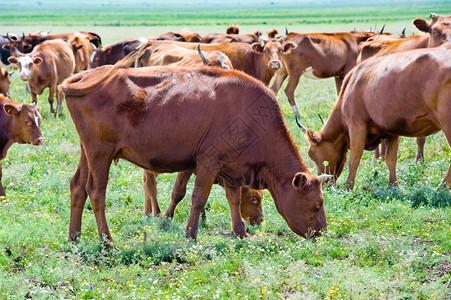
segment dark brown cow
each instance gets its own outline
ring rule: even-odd
[[[310,141],[309,156],[315,161],[319,174],[326,173],[333,174],[336,180],[343,170],[348,150],[350,150],[349,173],[346,183],[346,188],[353,189],[358,166],[364,149],[373,151],[384,137],[389,141],[385,159],[390,171],[389,180],[391,184],[397,184],[396,170],[397,154],[400,136],[421,137],[433,134],[442,129],[449,143],[451,144],[451,74],[451,44],[446,43],[442,47],[411,50],[372,57],[359,64],[347,75],[337,103],[321,132],[317,133],[308,130],[307,135]],[[443,181],[451,187],[451,166]]]
[[[250,44],[257,42],[259,42],[259,36],[255,34],[230,34],[214,33],[213,33],[205,35],[201,40],[200,43],[205,43],[209,44],[216,43],[236,43],[238,42]]]
[[[17,46],[17,50],[22,53],[29,53],[33,50],[35,46],[42,43],[47,40],[61,39],[66,40],[71,36],[76,33],[72,33],[52,34],[54,35],[38,33],[33,33],[26,36],[25,35],[20,39],[20,43]],[[101,48],[101,39],[98,34],[91,32],[87,32],[81,31],[77,33],[86,36],[87,35],[94,48]]]
[[[275,39],[263,40],[262,43],[255,43],[250,46],[244,43],[232,43],[210,44],[202,44],[202,51],[219,51],[225,54],[231,61],[234,69],[242,71],[255,78],[260,80],[266,85],[268,85],[275,72],[282,66],[281,59],[282,53],[288,52],[292,48],[296,47],[293,43],[287,42],[282,47],[283,37],[280,39]],[[158,41],[149,41],[147,49],[150,51],[149,55],[152,53],[153,49],[159,49],[165,45],[169,45],[172,42]],[[198,43],[175,43],[177,46],[193,50],[198,48]]]
[[[13,143],[40,145],[45,141],[40,129],[41,117],[39,113],[39,108],[34,105],[20,104],[14,102],[7,98],[0,96],[0,146],[1,152],[0,161],[6,158],[8,150]],[[0,196],[6,196],[1,180],[2,174],[2,167],[0,163]]]
[[[104,66],[80,73],[65,81],[62,87],[66,94],[66,102],[80,139],[82,152],[86,162],[80,166],[71,182],[71,217],[69,234],[71,239],[77,238],[81,229],[81,218],[86,196],[90,198],[97,221],[99,234],[113,244],[105,216],[105,195],[111,162],[116,159],[125,159],[145,169],[156,173],[173,172],[196,168],[196,177],[190,216],[186,230],[186,237],[196,238],[200,213],[208,198],[212,185],[217,177],[223,180],[232,217],[233,231],[241,238],[248,236],[241,219],[240,210],[240,186],[247,185],[255,189],[267,188],[271,193],[278,210],[293,231],[308,238],[312,230],[317,234],[326,228],[324,201],[321,189],[321,178],[311,174],[303,163],[289,134],[277,100],[261,83],[238,71],[215,68],[150,67],[144,68],[120,69],[121,64],[129,65],[130,61],[112,66]],[[83,170],[87,170],[87,184],[80,179]]]
[[[253,225],[262,223],[264,219],[262,207],[262,201],[263,195],[262,191],[253,189],[248,186],[241,186],[240,191],[240,212],[243,219]],[[145,203],[144,214],[148,216],[151,212],[155,217],[161,213],[157,198],[157,187],[156,174],[146,171],[143,174],[143,181],[145,193]],[[169,206],[165,213],[166,217],[171,218],[174,216],[174,212],[177,205],[184,197],[186,193],[186,187],[190,178],[193,173],[193,170],[186,170],[188,171],[179,172],[172,192],[171,201]],[[216,181],[224,187],[224,182],[217,178]],[[205,217],[205,210],[201,212],[204,219]]]
[[[9,96],[9,88],[10,82],[9,73],[6,69],[3,73],[1,66],[0,67],[0,93],[1,93],[5,96]]]
[[[124,58],[124,45],[131,42],[136,43],[135,47],[140,44],[138,39],[129,39],[96,50],[90,64],[90,68],[95,68],[103,65],[110,64],[114,64],[123,58]]]
[[[227,34],[239,34],[239,27],[237,25],[233,25],[233,24],[229,26],[226,31]]]
[[[152,37],[148,39],[157,40],[165,40],[174,41],[185,42],[185,41],[184,37],[180,34],[172,32],[168,32],[160,34],[158,36]]]
[[[48,100],[50,104],[51,112],[54,113],[53,104],[55,93],[57,100],[57,114],[61,113],[61,108],[63,97],[62,93],[56,87],[73,73],[75,66],[75,61],[71,45],[63,40],[56,39],[43,42],[43,43],[36,46],[30,54],[22,54],[18,57],[9,57],[8,59],[11,63],[18,64],[20,69],[20,78],[28,83],[33,103],[37,103],[37,95],[41,94],[45,88],[49,88]]]
[[[202,36],[200,34],[191,32],[186,30],[179,30],[177,33],[183,37],[186,42],[199,43],[202,38]]]
[[[172,44],[164,44],[162,47],[149,49],[149,44],[142,45],[146,48],[143,54],[139,57],[135,63],[135,67],[156,66],[176,66],[195,67],[203,65],[214,67],[219,67],[225,69],[233,69],[233,66],[229,58],[223,53],[219,51],[201,51],[200,46],[195,50],[180,47],[176,44],[170,43]]]
[[[339,91],[344,77],[356,64],[356,60],[358,53],[358,44],[374,34],[370,32],[356,32],[350,33],[346,32],[334,33],[296,33],[292,32],[287,35],[285,42],[290,42],[298,46],[289,52],[284,53],[282,60],[284,67],[278,71],[271,89],[277,94],[284,80],[288,75],[289,79],[285,91],[294,114],[300,116],[295,100],[294,94],[300,78],[307,68],[311,68],[314,76],[321,78],[335,77],[337,91]]]
[[[275,29],[272,29],[268,31],[267,34],[269,38],[275,38],[278,33],[279,32]]]

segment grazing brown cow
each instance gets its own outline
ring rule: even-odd
[[[153,43],[143,44],[142,47],[146,48],[141,56],[138,57],[135,63],[135,67],[158,66],[179,66],[194,67],[204,65],[212,67],[219,67],[225,69],[233,69],[233,66],[229,58],[223,53],[219,51],[201,51],[199,44],[197,50],[193,50],[180,47],[176,44],[171,43],[162,45],[158,48],[148,48]]]
[[[418,29],[427,33],[426,35],[414,35],[407,38],[391,41],[387,41],[378,43],[377,41],[371,42],[368,47],[372,48],[372,52],[367,50],[365,53],[364,49],[360,49],[359,57],[357,60],[358,63],[369,57],[370,54],[375,55],[383,55],[397,51],[401,51],[415,49],[440,46],[441,44],[451,42],[451,16],[444,17],[434,14],[429,14],[432,21],[429,25],[424,19],[418,18],[413,21],[414,24]],[[425,137],[419,137],[417,140],[418,149],[417,156],[417,160],[424,160],[424,147],[426,139]],[[385,155],[386,147],[385,141],[382,145],[382,157]],[[375,156],[379,158],[379,147],[376,150]]]
[[[86,162],[84,167],[79,167],[71,183],[71,217],[69,234],[71,239],[76,239],[80,232],[82,213],[87,194],[91,201],[97,222],[99,234],[113,244],[105,216],[105,195],[111,162],[116,159],[125,159],[145,169],[156,173],[173,172],[196,168],[196,177],[190,216],[186,229],[186,237],[196,238],[200,213],[208,198],[212,185],[217,177],[223,180],[232,217],[233,231],[241,238],[248,236],[241,219],[240,210],[240,186],[247,185],[255,189],[267,188],[271,193],[278,210],[292,230],[306,238],[327,228],[320,177],[311,174],[303,162],[290,136],[276,98],[259,82],[241,72],[216,68],[149,67],[143,68],[121,69],[121,64],[128,65],[131,61],[121,62],[112,67],[104,66],[83,72],[63,82],[62,88],[65,92],[67,105],[79,136]],[[88,183],[80,179],[80,173],[87,168]]]
[[[21,79],[28,82],[33,103],[37,103],[37,95],[41,94],[45,88],[49,88],[48,100],[50,104],[51,112],[54,113],[53,104],[55,93],[57,100],[57,114],[61,113],[61,108],[63,97],[62,92],[57,90],[57,86],[65,79],[69,77],[73,72],[75,67],[75,61],[72,46],[68,43],[62,40],[57,39],[46,41],[36,46],[30,54],[21,54],[18,58],[12,56],[7,59],[11,62],[19,65]]]
[[[284,67],[278,71],[271,89],[277,94],[284,80],[288,75],[289,79],[285,91],[294,114],[299,117],[300,114],[295,101],[294,93],[300,78],[307,68],[311,68],[315,76],[321,78],[335,77],[337,92],[339,91],[344,77],[356,64],[356,60],[358,53],[358,44],[374,34],[370,32],[356,32],[350,33],[346,32],[332,33],[296,33],[292,32],[287,34],[285,42],[291,42],[298,46],[289,52],[284,53],[282,60]]]
[[[249,46],[248,44],[242,43],[202,44],[202,51],[219,51],[225,54],[230,60],[234,69],[242,71],[255,78],[260,80],[267,86],[277,70],[282,67],[281,57],[283,52],[284,54],[297,46],[289,42],[282,44],[284,37],[279,38],[281,39],[271,39],[267,40],[263,39],[261,43],[255,43]],[[165,45],[172,43],[180,47],[194,50],[198,48],[198,43],[180,43],[160,41],[149,41],[148,48],[151,54],[154,49],[159,49]]]
[[[262,201],[263,195],[262,191],[253,189],[248,186],[240,186],[240,209],[241,217],[252,225],[259,224],[264,221],[262,206]],[[145,193],[145,203],[144,214],[148,216],[151,212],[155,217],[161,213],[157,198],[157,187],[156,174],[146,171],[143,174],[143,181]],[[174,212],[177,205],[184,197],[186,193],[186,187],[190,178],[193,173],[193,169],[185,171],[179,172],[173,190],[170,204],[165,213],[166,217],[171,218],[174,216]],[[224,182],[217,178],[216,182],[224,186]],[[205,218],[205,211],[201,211],[204,218]]]
[[[76,32],[68,36],[67,40],[72,46],[75,60],[75,64],[74,73],[77,73],[81,71],[89,69],[92,60],[95,54],[94,53],[97,49],[90,41],[89,36],[80,32]]]
[[[36,105],[20,104],[16,103],[7,98],[0,96],[0,146],[1,152],[0,161],[6,158],[8,150],[13,143],[40,145],[45,141],[40,129],[41,119],[39,112],[40,108],[35,106]],[[5,196],[5,192],[1,182],[2,172],[2,167],[0,163],[0,196]]]
[[[451,43],[439,47],[396,52],[382,56],[375,56],[364,61],[353,69],[346,77],[337,102],[326,124],[318,134],[308,130],[307,135],[310,141],[309,156],[315,161],[319,174],[326,173],[333,174],[336,180],[343,170],[348,150],[350,150],[349,173],[346,183],[346,188],[353,189],[358,166],[364,149],[373,151],[384,137],[389,141],[385,159],[390,171],[389,179],[391,184],[397,184],[396,169],[397,153],[400,136],[421,137],[433,134],[442,129],[449,143],[451,144],[451,74]],[[451,166],[443,181],[451,187]]]
[[[10,82],[9,73],[6,69],[3,73],[1,66],[0,67],[0,93],[1,93],[5,96],[9,96],[9,88]]]
[[[90,68],[95,68],[103,65],[110,64],[114,64],[123,58],[124,58],[124,45],[131,42],[136,43],[135,47],[140,44],[138,39],[128,39],[96,50],[90,64]]]

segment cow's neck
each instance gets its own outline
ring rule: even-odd
[[[255,71],[256,73],[254,77],[260,80],[267,86],[269,85],[270,81],[273,76],[275,72],[269,69],[267,63],[263,58],[263,53],[252,51],[252,63],[255,67]]]
[[[337,103],[332,112],[326,123],[321,131],[321,136],[322,140],[333,142],[335,148],[341,148],[348,143],[347,133],[343,129],[341,119],[341,111],[339,103]]]

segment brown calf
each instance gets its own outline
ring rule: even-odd
[[[33,103],[37,103],[37,95],[41,94],[45,88],[49,88],[48,100],[50,104],[51,112],[54,113],[53,104],[55,93],[57,100],[57,113],[61,113],[61,108],[63,97],[62,93],[57,90],[57,86],[65,79],[69,77],[73,72],[75,67],[75,61],[72,48],[70,44],[62,40],[57,39],[44,42],[36,46],[30,54],[22,54],[18,57],[9,57],[8,59],[11,63],[18,64],[20,69],[20,78],[28,83]]]
[[[8,150],[13,143],[40,145],[45,141],[40,129],[41,119],[39,112],[40,108],[35,106],[36,105],[20,104],[16,103],[7,98],[0,96],[0,152],[1,150],[0,161],[6,158]],[[5,192],[1,182],[2,172],[2,167],[0,162],[0,196],[5,196]]]

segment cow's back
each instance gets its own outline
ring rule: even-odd
[[[52,81],[55,80],[58,84],[70,76],[73,72],[75,67],[75,60],[71,45],[64,41],[56,39],[57,40],[49,40],[42,43],[36,46],[32,53],[32,57],[41,57],[43,61],[38,67],[41,78],[48,77],[51,73]]]
[[[258,149],[250,150],[249,146],[258,139],[266,139],[273,132],[282,130],[275,127],[284,125],[277,101],[271,93],[259,82],[240,72],[205,68],[196,69],[157,67],[119,70],[97,89],[85,96],[81,95],[90,83],[88,78],[108,73],[111,67],[105,66],[84,73],[74,76],[63,84],[66,95],[67,105],[80,136],[86,141],[100,140],[113,151],[116,158],[124,158],[145,169],[161,172],[173,172],[196,167],[196,162],[202,156],[213,156],[213,161],[218,162],[216,155],[220,152],[225,163],[234,162],[243,159],[251,164],[263,159],[258,153]],[[270,119],[280,119],[276,126],[258,119],[263,116],[258,114],[252,109],[259,101],[265,108],[265,115]],[[232,128],[239,128],[240,134],[232,138],[227,131]]]
[[[367,116],[388,132],[400,135],[409,136],[413,130],[406,124],[413,124],[418,120],[434,120],[438,107],[450,109],[451,105],[451,89],[448,83],[451,79],[451,46],[446,45],[436,48],[418,49],[391,53],[386,55],[371,57],[360,64],[348,74],[345,80],[343,91],[339,98],[343,100],[343,111],[349,113],[348,120]],[[425,136],[437,130],[436,126],[424,123]]]

